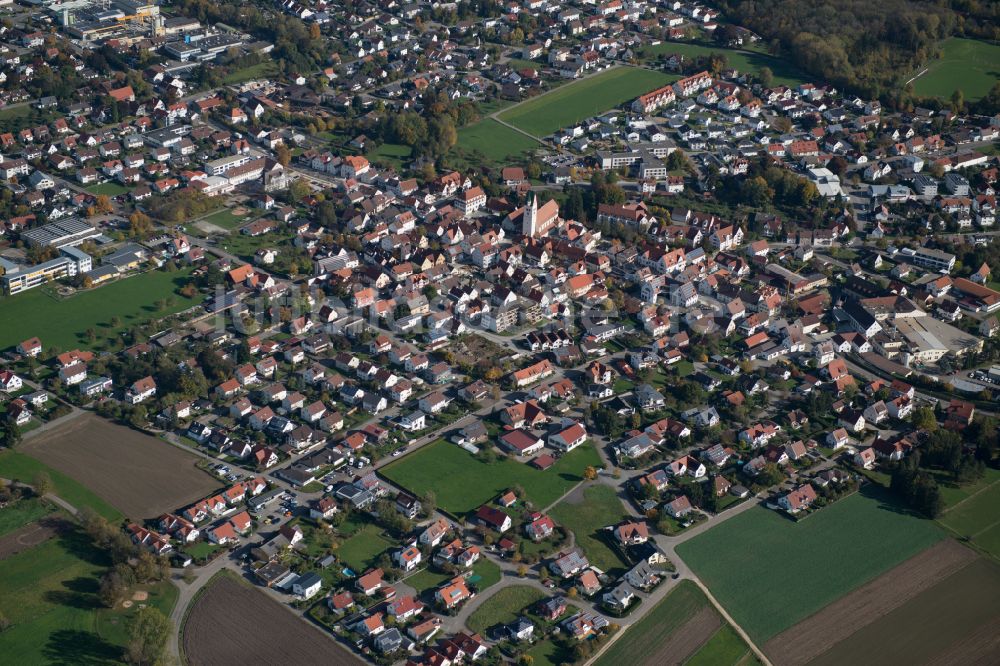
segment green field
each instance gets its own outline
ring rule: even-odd
[[[478,122],[460,129],[458,133],[458,141],[454,150],[461,159],[470,159],[481,155],[484,159],[495,162],[502,162],[519,157],[542,145],[525,135],[505,126],[491,118],[486,118]]]
[[[29,550],[0,561],[0,613],[10,621],[12,627],[0,633],[0,654],[5,664],[121,664],[122,649],[127,639],[127,619],[138,610],[138,602],[129,609],[106,609],[98,600],[98,580],[110,563],[105,553],[97,551],[82,532],[73,531],[63,534]],[[155,606],[168,616],[176,602],[178,591],[170,582],[137,587],[150,595],[144,603]]]
[[[409,159],[412,153],[412,149],[406,145],[388,143],[384,143],[367,153],[366,157],[372,162],[386,164],[396,167],[397,169],[402,168]]]
[[[732,666],[739,663],[758,663],[755,657],[749,662],[743,660],[751,653],[747,645],[731,626],[727,624],[722,627],[686,662],[684,666]]]
[[[471,614],[466,622],[466,626],[474,632],[482,634],[489,628],[500,623],[506,624],[511,622],[521,615],[525,608],[533,605],[547,596],[536,588],[522,585],[512,585],[501,589],[492,596]]]
[[[949,98],[956,89],[961,90],[968,101],[975,101],[983,97],[1000,78],[1000,45],[983,41],[955,37],[947,40],[942,44],[942,57],[930,63],[925,73],[919,76],[913,81],[914,91],[917,95]]]
[[[261,78],[272,77],[277,74],[277,65],[275,61],[269,60],[257,64],[233,71],[223,78],[223,83],[226,85],[238,84],[252,79]]]
[[[500,114],[500,119],[541,138],[573,124],[623,104],[640,95],[662,86],[679,78],[662,72],[632,67],[619,67],[582,79],[520,104]]]
[[[626,564],[607,543],[605,535],[601,533],[604,527],[618,523],[626,517],[621,501],[611,487],[604,485],[593,485],[585,488],[582,502],[572,503],[567,499],[558,504],[550,513],[556,523],[562,525],[574,533],[576,545],[581,548],[591,564],[606,572],[622,568]]]
[[[116,182],[107,182],[88,186],[85,189],[89,192],[95,195],[105,195],[113,197],[129,192],[130,189]]]
[[[76,508],[88,507],[112,522],[120,521],[124,516],[116,509],[78,482],[63,474],[24,454],[9,450],[0,453],[0,477],[19,480],[30,484],[37,473],[43,471],[48,474],[52,482],[53,493]]]
[[[502,576],[502,572],[496,564],[482,556],[473,566],[469,580],[477,586],[480,591],[492,586],[499,582]],[[432,570],[428,567],[413,574],[404,580],[419,593],[431,589],[436,589],[456,575]]]
[[[677,553],[708,586],[737,622],[756,642],[763,642],[943,538],[945,534],[931,522],[906,513],[885,491],[866,489],[820,510],[798,524],[764,507],[755,507],[678,546]]]
[[[494,499],[505,490],[519,484],[536,507],[544,508],[557,500],[582,479],[582,473],[587,466],[601,466],[601,460],[595,449],[586,444],[563,456],[548,470],[542,471],[510,459],[503,458],[492,464],[484,463],[468,452],[454,444],[440,440],[400,460],[381,469],[380,474],[397,484],[420,496],[430,490],[435,493],[439,507],[456,515],[467,513]]]
[[[187,309],[197,303],[197,299],[188,299],[178,294],[177,290],[188,282],[191,270],[186,269],[174,272],[152,271],[131,277],[59,300],[50,296],[40,287],[17,295],[0,298],[0,321],[5,322],[0,328],[0,350],[9,348],[30,337],[38,336],[45,348],[54,346],[63,349],[97,349],[110,339],[119,339],[119,332],[149,319],[158,318]],[[156,312],[155,301],[172,297],[175,303],[161,312]],[[96,332],[95,340],[91,342],[84,336],[88,328]],[[119,317],[121,325],[112,328],[111,319],[115,316]]]
[[[994,480],[991,485],[984,486],[979,492],[955,505],[937,520],[958,537],[967,540],[996,559],[1000,560],[1000,508],[1000,480]]]
[[[625,633],[595,662],[594,666],[622,666],[626,664],[642,664],[655,650],[657,644],[665,641],[699,611],[710,603],[708,599],[695,583],[688,580],[681,580],[661,601],[636,623],[627,629]]]
[[[380,528],[372,524],[367,524],[350,537],[342,542],[336,552],[339,558],[356,572],[360,573],[369,568],[380,555],[395,544],[382,536]]]
[[[232,213],[231,209],[225,208],[205,216],[205,217],[198,221],[211,224],[227,230],[233,230],[242,225],[250,219],[250,216],[238,216]]]
[[[41,500],[35,497],[20,500],[3,508],[0,512],[0,537],[36,521],[53,511],[54,507],[46,501]]]
[[[721,54],[726,57],[727,66],[746,73],[758,74],[764,66],[772,70],[775,85],[794,87],[813,80],[787,60],[766,54],[697,44],[674,42],[665,42],[657,45],[645,47],[640,50],[640,56],[644,59],[653,59],[662,54],[672,54],[677,53],[689,58],[708,56],[713,53]]]

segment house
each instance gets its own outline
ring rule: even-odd
[[[316,572],[308,572],[297,579],[293,582],[292,589],[293,593],[304,600],[310,599],[320,592],[322,585],[322,578]]]
[[[686,495],[681,495],[664,506],[666,511],[672,518],[679,519],[685,517],[693,511],[693,507]]]
[[[559,553],[549,565],[549,567],[553,574],[565,578],[571,577],[584,570],[589,568],[589,561],[579,550],[575,550],[568,553]]]
[[[629,546],[638,545],[646,542],[649,538],[648,528],[644,521],[633,522],[628,521],[615,526],[613,532],[615,539],[623,546]]]
[[[5,371],[0,371],[0,390],[9,393],[15,392],[21,389],[23,385],[21,378],[11,371],[3,370]],[[85,365],[84,367],[84,378],[85,376]]]
[[[873,448],[869,447],[857,452],[854,456],[853,461],[855,465],[864,469],[869,470],[873,469],[877,460],[877,456]]]
[[[817,498],[817,494],[814,488],[809,484],[803,484],[783,495],[778,501],[778,505],[786,511],[793,514],[808,509]]]
[[[409,572],[415,569],[420,563],[422,559],[422,555],[420,550],[414,546],[409,546],[393,553],[393,560],[404,572]]]
[[[631,588],[626,584],[622,583],[602,595],[602,602],[610,608],[618,612],[624,611],[635,601],[635,595]]]
[[[379,568],[370,570],[358,578],[355,583],[355,587],[362,593],[367,596],[371,596],[380,589],[381,589],[384,583],[384,571]]]
[[[548,440],[549,445],[561,451],[568,452],[581,445],[587,438],[587,433],[584,427],[579,423],[574,422],[567,427],[549,435]]]
[[[530,522],[525,524],[525,531],[528,537],[537,542],[546,538],[552,534],[555,528],[555,524],[549,516],[538,513],[534,513],[530,518]]]
[[[434,596],[435,600],[443,605],[447,610],[455,607],[473,596],[467,586],[464,577],[458,576],[437,590]]]
[[[502,533],[510,529],[512,522],[511,518],[504,512],[484,504],[477,511],[475,515],[476,521],[485,527],[493,529],[498,532]]]
[[[138,404],[156,394],[157,388],[155,381],[151,376],[147,376],[133,383],[126,393],[125,396],[126,401],[133,405]]]

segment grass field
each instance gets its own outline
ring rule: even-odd
[[[455,574],[449,574],[425,568],[406,578],[405,582],[412,587],[419,593],[440,587],[445,582],[453,578]],[[502,573],[498,566],[488,559],[480,558],[473,566],[471,578],[480,591],[492,586],[500,581]]]
[[[88,186],[85,189],[89,192],[95,195],[105,195],[113,197],[129,192],[130,189],[116,182],[107,182]]]
[[[604,527],[620,522],[625,516],[625,511],[613,488],[603,485],[585,487],[582,498],[576,498],[579,490],[552,509],[551,514],[553,520],[575,533],[575,544],[581,548],[591,564],[606,572],[622,568],[626,564],[607,543],[600,532]],[[579,499],[583,501],[572,501]]]
[[[140,603],[153,606],[169,617],[177,601],[179,594],[179,589],[168,581],[153,584],[136,586],[132,592],[144,591],[148,595],[146,601],[134,603],[128,608],[103,609],[97,613],[96,622],[96,632],[103,639],[117,645],[125,645],[128,641],[128,622],[139,610]]]
[[[914,91],[917,95],[949,98],[956,89],[961,89],[967,101],[975,101],[983,97],[1000,78],[1000,45],[978,40],[964,39],[955,37],[947,40],[942,44],[942,57],[930,63],[926,72],[913,81]]]
[[[645,47],[640,50],[641,58],[651,59],[662,54],[678,53],[688,58],[695,58],[716,53],[724,55],[727,61],[727,66],[748,73],[758,74],[763,67],[770,68],[774,76],[774,84],[793,87],[813,80],[785,59],[762,53],[756,53],[713,46],[675,42],[665,42],[658,45]]]
[[[258,78],[264,78],[274,76],[277,72],[277,67],[274,61],[269,60],[251,66],[236,70],[230,73],[223,78],[223,83],[227,85],[236,84]]]
[[[503,458],[492,464],[486,464],[458,446],[441,439],[402,459],[381,469],[380,474],[420,496],[429,490],[434,490],[439,507],[454,514],[464,514],[495,498],[504,491],[516,485],[523,487],[528,497],[538,508],[546,507],[557,500],[582,479],[582,472],[588,466],[601,466],[600,457],[591,445],[584,445],[563,456],[549,470],[541,471],[522,463]]]
[[[365,155],[372,162],[387,164],[400,169],[411,156],[412,150],[409,146],[389,143],[384,143]]]
[[[973,544],[1000,562],[1000,514],[997,509],[1000,505],[1000,480],[994,480],[991,485],[984,486],[978,493],[955,505],[939,518],[939,522],[958,537],[968,539]]]
[[[228,208],[224,208],[201,219],[200,221],[228,230],[232,230],[244,224],[249,218],[248,216],[237,216]]]
[[[0,328],[0,350],[9,348],[30,337],[38,336],[46,348],[54,346],[64,349],[98,349],[110,339],[117,339],[120,332],[147,319],[158,318],[187,309],[199,301],[178,295],[177,290],[187,283],[191,271],[186,269],[173,272],[153,271],[123,279],[116,282],[74,295],[64,300],[55,300],[38,288],[17,295],[0,298],[0,321],[5,322]],[[173,305],[160,312],[156,312],[155,301],[173,297]],[[85,333],[90,328],[97,334],[93,342],[87,339]],[[117,315],[121,325],[113,327],[110,320]]]
[[[463,159],[468,159],[481,154],[485,159],[496,162],[501,162],[521,156],[541,146],[538,142],[490,118],[487,118],[459,130],[457,144],[454,150]]]
[[[493,625],[510,623],[520,616],[525,608],[543,599],[546,595],[536,588],[520,585],[512,585],[501,589],[492,596],[471,614],[466,622],[466,626],[474,632],[482,634]]]
[[[11,479],[18,479],[29,484],[36,474],[42,471],[47,472],[52,481],[53,493],[77,508],[89,507],[113,523],[123,519],[123,514],[78,482],[29,456],[15,451],[0,452],[0,476]]]
[[[689,666],[733,666],[740,663],[759,663],[751,653],[747,645],[731,626],[727,624],[720,628],[684,665]],[[749,660],[745,660],[748,655],[753,658]]]
[[[53,511],[53,506],[46,501],[34,497],[23,499],[0,510],[0,537],[36,521]]]
[[[360,573],[367,569],[384,551],[393,546],[393,543],[381,536],[381,529],[373,524],[367,524],[347,539],[342,542],[336,552],[338,557],[356,572]]]
[[[763,507],[754,508],[678,546],[678,553],[710,588],[715,596],[754,640],[763,642],[852,590],[940,540],[944,535],[933,523],[905,513],[884,491],[866,490],[841,500],[797,524]]]
[[[650,656],[656,653],[659,645],[668,641],[685,623],[699,612],[709,606],[709,601],[702,591],[691,581],[683,580],[639,621],[627,629],[625,633],[595,662],[594,666],[617,666],[646,663]]]
[[[518,105],[500,114],[501,119],[538,137],[542,137],[587,118],[611,109],[679,78],[662,72],[632,67],[618,67],[558,88],[553,91]]]

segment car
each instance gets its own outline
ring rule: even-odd
[[[324,489],[324,492],[328,493],[332,492],[334,486],[332,484],[330,485],[326,485]]]
[[[397,457],[401,455],[405,452],[405,449],[400,448],[393,451],[391,455],[394,457]]]

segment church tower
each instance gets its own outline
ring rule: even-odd
[[[534,192],[529,191],[527,195],[527,202],[523,213],[522,234],[526,236],[534,237],[538,231],[537,227],[538,221],[538,212],[537,199]]]

